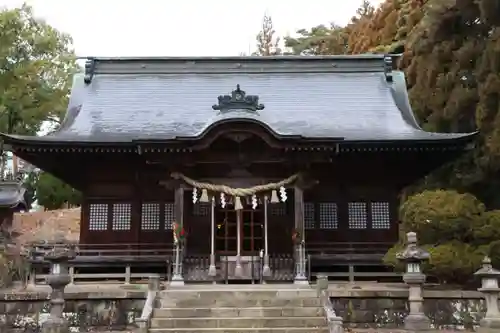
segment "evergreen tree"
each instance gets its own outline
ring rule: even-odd
[[[282,52],[279,46],[280,38],[275,36],[276,33],[274,29],[272,20],[271,16],[266,14],[263,18],[261,31],[257,35],[256,39],[257,41],[257,51],[253,53],[253,55],[262,56],[268,56],[281,55]]]

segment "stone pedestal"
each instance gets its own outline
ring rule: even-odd
[[[63,318],[64,304],[64,288],[72,281],[68,271],[67,261],[75,257],[75,253],[71,248],[61,244],[57,244],[45,254],[44,259],[51,263],[51,270],[50,274],[47,278],[47,283],[52,289],[50,296],[50,316],[42,325],[42,333],[69,333],[69,329],[67,321]]]
[[[317,286],[316,284],[318,295],[321,300],[322,305],[326,316],[329,333],[344,333],[343,322],[342,317],[337,316],[334,309],[329,297],[328,290],[328,277],[320,274],[317,278]]]
[[[299,242],[295,247],[296,256],[296,274],[294,280],[294,284],[304,285],[308,285],[310,283],[309,282],[306,275],[306,269],[305,250],[303,242]]]
[[[208,272],[208,275],[212,277],[216,277],[217,273],[216,264],[215,266],[216,259],[214,254],[211,254],[210,257],[210,264]]]
[[[430,256],[428,252],[422,249],[417,246],[417,235],[413,232],[409,232],[407,235],[407,246],[404,251],[401,252],[396,255],[397,259],[404,263],[406,267],[406,272],[403,276],[403,280],[409,286],[409,296],[408,300],[409,306],[409,313],[404,321],[404,328],[409,331],[413,332],[430,331],[431,327],[430,319],[423,313],[423,302],[422,291],[426,276],[422,273],[421,262],[428,260]]]
[[[500,314],[498,304],[500,289],[498,285],[498,277],[500,276],[500,272],[492,267],[490,258],[486,257],[483,260],[483,266],[474,275],[481,278],[482,287],[478,289],[484,296],[486,304],[486,313],[484,318],[480,322],[480,327],[477,332],[500,333]]]
[[[184,281],[182,269],[182,249],[180,244],[176,242],[175,247],[175,254],[174,269],[172,277],[170,284],[172,286],[182,286],[184,285]]]
[[[267,278],[271,276],[271,270],[269,264],[269,259],[270,259],[268,254],[265,254],[263,257],[263,265],[262,274],[264,278]]]
[[[423,306],[422,287],[425,280],[425,275],[420,273],[406,273],[403,277],[404,282],[409,286],[409,313],[404,321],[404,326],[406,330],[415,331],[423,331],[430,330],[430,319],[424,314],[423,310]]]

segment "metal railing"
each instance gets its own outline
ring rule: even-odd
[[[234,271],[235,263],[228,260],[223,260],[220,255],[216,261],[217,274],[209,277],[210,255],[189,255],[184,258],[183,265],[183,275],[185,283],[223,283],[227,284],[233,282],[244,281],[252,283],[277,282],[293,281],[295,273],[295,260],[291,254],[283,254],[281,255],[270,255],[269,259],[270,273],[267,277],[263,275],[263,258],[255,256],[243,265],[244,276],[236,276]]]

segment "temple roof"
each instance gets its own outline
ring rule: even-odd
[[[409,104],[404,74],[391,68],[390,58],[376,55],[358,56],[306,57],[243,57],[221,58],[148,58],[92,59],[87,63],[86,72],[75,76],[67,114],[60,129],[51,135],[40,137],[28,137],[2,134],[9,141],[23,141],[81,143],[94,143],[98,142],[119,143],[147,140],[166,140],[200,137],[217,124],[233,121],[246,121],[261,124],[277,137],[299,137],[313,139],[334,139],[348,141],[438,141],[472,137],[474,133],[468,134],[432,133],[424,131],[419,127]],[[238,102],[229,98],[239,88],[250,97],[247,104],[234,103],[228,109],[212,108],[214,104]]]

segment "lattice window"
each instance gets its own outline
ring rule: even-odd
[[[286,204],[284,203],[274,203],[276,204],[271,204],[268,206],[270,210],[270,214],[274,216],[286,216],[287,211],[286,208]]]
[[[388,202],[371,202],[372,229],[390,229],[391,224],[390,221],[390,210]]]
[[[118,203],[113,205],[113,209],[112,230],[130,230],[131,226],[131,204],[127,203]]]
[[[319,223],[321,229],[338,229],[338,213],[337,204],[329,202],[327,203],[319,203]]]
[[[103,231],[108,229],[108,204],[89,204],[89,231]]]
[[[362,202],[348,202],[349,224],[349,229],[367,229],[367,207],[366,203]]]
[[[160,230],[160,203],[142,203],[141,222],[141,230]]]
[[[313,203],[308,202],[304,203],[304,225],[305,229],[314,229],[315,227],[315,204]]]
[[[211,207],[211,203],[203,202],[196,202],[198,203],[193,204],[193,215],[196,216],[209,216],[210,214]]]
[[[173,203],[166,203],[165,206],[165,210],[164,215],[165,219],[164,221],[165,225],[165,229],[172,229],[173,222],[175,219],[175,208],[174,210],[175,204]]]

